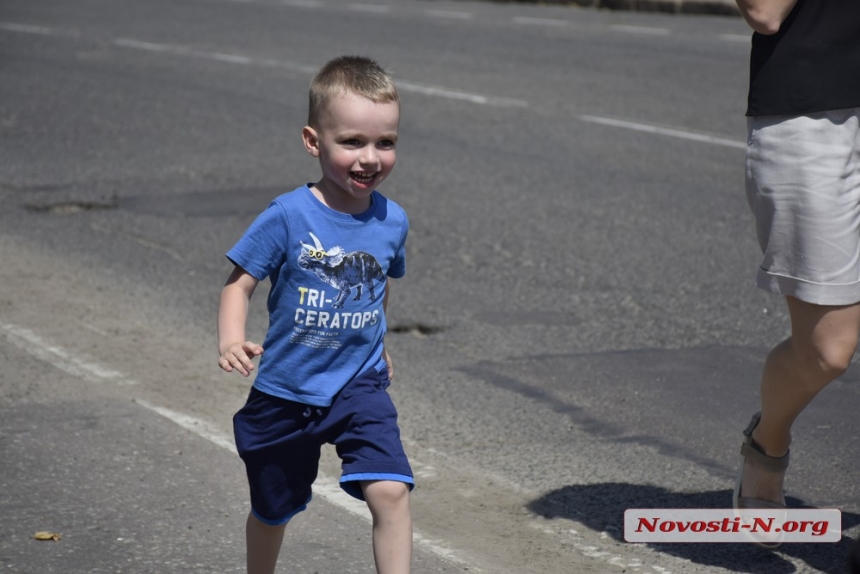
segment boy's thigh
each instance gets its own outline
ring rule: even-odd
[[[765,289],[820,305],[843,305],[860,301],[860,124],[860,110],[840,110],[807,116],[750,118],[747,160],[747,196],[756,220],[756,228],[763,256],[757,283]]]
[[[361,375],[347,385],[334,401],[329,416],[336,420],[343,421],[338,433],[332,440],[342,461],[341,487],[349,494],[363,501],[364,497],[360,483],[364,481],[389,480],[405,483],[411,489],[414,483],[412,471],[402,445],[395,406],[386,390],[389,383],[386,373],[378,374],[375,370]]]
[[[249,485],[252,511],[256,517],[266,524],[279,525],[288,522],[292,516],[305,509],[312,495],[312,484],[317,476],[322,440],[314,437],[313,428],[319,424],[319,409],[266,394],[253,388],[245,405],[233,418],[237,449],[245,464]]]

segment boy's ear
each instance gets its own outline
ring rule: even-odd
[[[305,148],[313,157],[319,157],[320,153],[319,138],[317,132],[309,126],[305,126],[302,131],[302,137]]]

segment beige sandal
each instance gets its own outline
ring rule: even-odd
[[[760,420],[762,414],[758,411],[752,418],[748,426],[744,432],[745,438],[740,451],[743,458],[736,482],[733,499],[734,509],[748,509],[765,508],[782,509],[786,508],[785,504],[769,500],[741,496],[740,492],[743,475],[744,462],[748,459],[764,470],[773,473],[784,473],[789,465],[790,452],[781,457],[773,457],[766,455],[761,447],[752,440],[752,433]]]
[[[768,472],[784,474],[789,464],[789,451],[782,457],[773,457],[766,455],[761,447],[752,440],[752,432],[760,421],[761,413],[757,412],[752,418],[744,433],[745,437],[741,447],[742,460],[736,481],[733,497],[733,509],[786,509],[786,504],[764,499],[740,496],[745,461],[749,460],[759,467]],[[773,550],[781,545],[781,535],[775,540],[754,536],[747,532],[750,537],[751,541],[764,548]]]

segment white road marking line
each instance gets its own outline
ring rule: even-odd
[[[397,84],[398,89],[433,96],[437,96],[452,99],[466,101],[478,104],[506,107],[529,107],[528,102],[521,100],[499,97],[486,96],[437,87],[418,84],[408,82],[398,81]]]
[[[736,42],[751,43],[751,35],[733,34],[721,34],[719,37],[720,39],[725,41]]]
[[[254,65],[264,67],[273,67],[306,73],[316,73],[317,69],[313,67],[286,61],[282,61],[266,58],[259,59],[241,55],[199,51],[182,46],[165,44],[160,44],[125,38],[120,38],[113,41],[113,44],[122,47],[157,52],[168,53],[176,55],[195,57],[228,63],[232,63],[244,65]]]
[[[163,407],[161,407],[140,399],[135,399],[134,402],[172,421],[178,425],[219,446],[237,455],[234,439],[222,433],[213,426],[200,419]]]
[[[610,29],[618,31],[638,34],[661,35],[663,36],[671,34],[670,30],[665,28],[661,28],[630,25],[611,25]]]
[[[197,51],[180,46],[161,44],[121,38],[113,41],[114,45],[157,52],[171,53],[178,55],[205,58],[230,63],[256,65],[270,67],[276,67],[313,74],[317,72],[316,68],[296,63],[279,61],[268,59],[256,59],[238,55]],[[470,102],[478,104],[505,107],[528,107],[528,102],[509,98],[486,96],[400,81],[396,84],[400,90]]]
[[[10,342],[37,358],[69,374],[86,381],[112,381],[119,385],[135,384],[123,374],[100,365],[93,361],[85,361],[54,345],[30,330],[16,325],[0,322],[0,333],[4,333]],[[216,427],[198,418],[135,398],[135,403],[165,418],[220,447],[237,454],[233,437],[220,432]],[[314,483],[314,494],[339,507],[372,523],[370,512],[365,503],[353,498],[342,491],[336,479],[320,473]],[[458,556],[456,552],[443,544],[432,541],[417,532],[413,532],[413,542],[428,551],[473,572],[481,572],[482,570]]]
[[[21,349],[35,357],[73,376],[87,380],[95,379],[99,382],[114,382],[119,385],[133,385],[137,383],[120,372],[106,368],[93,361],[74,355],[59,347],[53,345],[38,335],[28,329],[12,324],[0,323],[0,331],[6,334],[9,341]]]
[[[566,20],[520,16],[512,17],[513,23],[529,25],[539,25],[559,27],[567,26],[568,22]]]
[[[580,114],[579,119],[583,121],[597,124],[623,128],[642,132],[662,135],[739,149],[747,149],[746,143],[719,137],[705,135],[676,129],[664,128],[656,126],[626,121]]]
[[[444,18],[450,18],[455,19],[468,20],[473,18],[473,14],[466,12],[459,12],[443,10],[434,10],[426,10],[425,13],[430,16]]]
[[[45,35],[51,36],[52,35],[59,35],[57,32],[49,28],[42,27],[23,24],[9,23],[0,23],[0,29],[9,31]]]
[[[323,7],[323,3],[319,1],[315,0],[281,0],[281,4],[288,6],[294,7],[311,8],[319,8]],[[246,1],[254,1],[252,0],[243,0]]]
[[[167,52],[176,53],[184,55],[188,53],[186,49],[180,50],[179,48],[164,44],[160,44],[129,39],[120,38],[113,41],[113,44],[122,47],[132,48],[160,52]]]
[[[244,56],[240,56],[228,54],[216,53],[208,54],[212,59],[225,62],[239,64],[254,64],[254,59]]]
[[[375,13],[385,13],[390,11],[390,6],[385,5],[371,4],[348,4],[346,7],[351,10],[357,11],[361,11]]]

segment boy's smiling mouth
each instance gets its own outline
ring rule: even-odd
[[[367,174],[359,172],[350,172],[351,178],[358,182],[364,184],[370,183],[376,176],[378,172],[370,173],[372,174]]]

